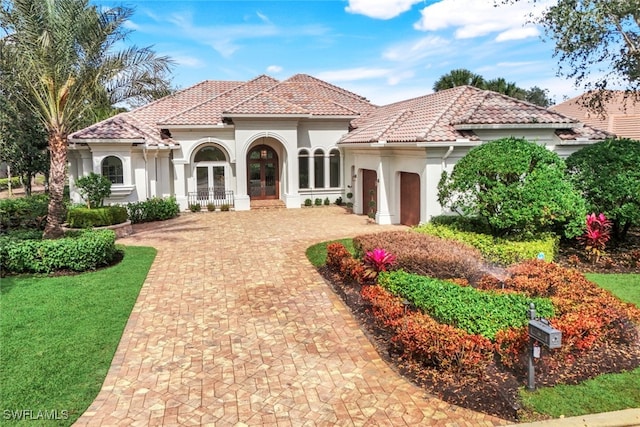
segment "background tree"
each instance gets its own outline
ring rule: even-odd
[[[584,200],[565,177],[565,164],[556,154],[537,144],[510,137],[489,142],[473,149],[456,164],[451,174],[444,172],[438,186],[438,198],[441,205],[465,216],[480,218],[487,224],[494,236],[525,234],[529,235],[562,227],[566,237],[574,237],[583,231],[586,212]]]
[[[513,82],[508,82],[503,78],[497,78],[490,80],[485,80],[482,76],[465,69],[456,69],[440,77],[434,84],[433,89],[435,92],[459,86],[467,85],[504,94],[511,97],[529,102],[546,108],[553,103],[548,96],[548,90],[535,86],[527,90],[520,88]]]
[[[608,89],[624,88],[633,102],[640,102],[640,0],[558,0],[553,6],[546,8],[534,22],[543,26],[547,37],[555,43],[555,54],[559,62],[559,74],[574,80],[575,86],[584,88],[589,94],[583,101],[592,111],[603,112],[604,104],[612,95]],[[501,0],[502,4],[523,0]],[[537,0],[526,0],[533,3]]]
[[[25,94],[22,100],[42,123],[47,132],[50,157],[49,207],[44,237],[50,238],[62,236],[61,222],[64,210],[63,193],[66,178],[67,138],[82,122],[95,105],[95,100],[103,101],[106,93],[110,104],[148,97],[149,82],[167,73],[170,67],[170,59],[156,55],[151,49],[133,46],[117,51],[117,47],[129,32],[122,26],[132,15],[132,9],[121,7],[106,8],[90,5],[88,0],[2,0],[0,23],[5,35],[0,41],[3,57],[10,57],[16,63],[15,74]]]
[[[435,92],[455,87],[467,85],[481,88],[484,84],[484,80],[483,77],[466,69],[455,69],[440,77],[434,84],[433,89]]]
[[[9,165],[14,176],[20,176],[26,195],[31,195],[31,185],[33,177],[40,172],[48,176],[48,165],[47,136],[41,124],[24,102],[20,102],[20,88],[12,77],[12,70],[6,67],[8,61],[0,61],[0,161],[5,162]]]
[[[640,142],[628,139],[610,139],[585,147],[569,156],[566,161],[568,173],[576,188],[582,192],[586,200],[588,212],[603,213],[612,221],[612,229],[614,238],[620,241],[625,239],[628,231],[631,226],[640,224]]]

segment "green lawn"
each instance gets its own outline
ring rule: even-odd
[[[542,388],[534,392],[521,391],[521,396],[526,407],[538,413],[554,417],[565,416],[576,416],[585,414],[605,412],[640,407],[640,367],[632,371],[623,373],[602,375],[598,377],[573,386],[562,385],[551,388]],[[608,290],[622,299],[640,306],[640,274],[587,274],[588,279]]]
[[[310,247],[306,251],[306,255],[309,260],[315,267],[319,267],[323,266],[326,262],[327,252],[327,244],[338,242],[343,244],[350,253],[354,254],[355,250],[353,244],[353,239],[347,238],[343,239],[319,243]]]
[[[144,247],[126,247],[123,261],[116,266],[98,271],[71,276],[58,277],[26,276],[3,278],[0,289],[0,425],[15,425],[10,411],[28,410],[28,418],[47,416],[44,411],[67,420],[47,421],[22,421],[29,425],[71,425],[89,406],[100,389],[110,365],[125,325],[156,253],[155,249]]]

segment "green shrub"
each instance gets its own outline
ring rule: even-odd
[[[212,203],[208,203],[210,204],[207,204],[207,210],[211,212],[214,212],[216,209],[216,205]]]
[[[537,234],[541,232],[562,229],[566,237],[570,238],[582,234],[586,212],[585,202],[581,195],[565,177],[565,163],[558,155],[538,144],[517,138],[510,137],[488,142],[472,149],[455,165],[452,173],[443,172],[438,188],[438,200],[442,206],[466,216],[482,218],[495,236]]]
[[[320,198],[316,198],[314,202],[315,206],[321,206],[322,204],[322,199]]]
[[[104,199],[110,196],[112,183],[107,177],[91,172],[89,175],[81,177],[76,180],[76,184],[78,191],[82,197],[87,203],[87,208],[95,208],[102,207]]]
[[[325,206],[329,206],[330,205],[330,201],[328,197],[327,196],[324,200],[324,202],[323,202]]]
[[[152,198],[145,201],[128,203],[126,207],[131,221],[133,223],[139,223],[166,220],[176,217],[179,213],[180,209],[174,197],[171,197],[166,199],[160,198]]]
[[[304,205],[308,207],[311,206],[312,206],[312,199],[308,198],[306,200],[305,198]]]
[[[22,187],[22,183],[21,182],[20,177],[12,177],[11,180],[11,185],[13,189]],[[9,178],[0,178],[0,191],[8,190]]]
[[[61,270],[82,271],[93,270],[99,267],[109,265],[114,259],[117,253],[115,242],[115,233],[110,230],[102,230],[96,231],[88,230],[77,233],[72,237],[68,237],[52,240],[18,240],[9,236],[0,236],[0,269],[4,274],[13,273],[49,273]]]
[[[0,200],[0,229],[4,230],[22,228],[28,228],[43,229],[48,211],[48,203],[49,199],[47,195],[35,195],[26,197]]]
[[[189,205],[189,210],[192,212],[200,212],[201,210],[201,205],[198,203],[194,203]]]
[[[226,204],[222,204],[224,205],[221,205],[221,211],[225,212],[230,211],[230,205]]]
[[[525,241],[521,241],[504,238],[497,238],[490,235],[458,230],[453,227],[428,223],[414,229],[418,232],[446,239],[451,239],[465,243],[478,249],[482,254],[485,259],[491,262],[503,265],[510,265],[524,260],[537,258],[540,253],[544,254],[544,260],[553,261],[556,254],[558,242],[558,238],[551,234],[547,234],[536,239],[530,239]]]
[[[341,206],[343,205],[343,201],[342,197],[338,197],[337,199],[336,197],[335,203],[337,206]]]
[[[576,187],[584,194],[589,212],[604,213],[613,223],[612,229],[615,239],[624,240],[630,227],[634,225],[640,225],[640,142],[628,139],[609,139],[583,148],[569,156],[566,161],[568,175]]]
[[[528,323],[528,309],[531,302],[535,303],[537,312],[541,317],[550,318],[554,315],[553,306],[549,300],[544,298],[531,298],[520,294],[510,293],[494,293],[461,286],[450,282],[400,271],[379,273],[378,283],[392,293],[407,299],[414,305],[440,322],[459,328],[471,334],[477,334],[494,341],[497,332],[503,329],[522,327]]]
[[[443,279],[457,279],[462,278],[474,284],[486,274],[481,253],[476,249],[464,243],[419,233],[406,231],[391,231],[357,236],[352,240],[359,256],[376,248],[384,249],[397,257],[397,268],[410,272]]]
[[[73,208],[68,211],[67,220],[69,227],[74,228],[86,228],[107,226],[115,224],[120,224],[126,222],[128,215],[126,207],[116,206],[109,206],[107,207],[91,209],[85,208]]]

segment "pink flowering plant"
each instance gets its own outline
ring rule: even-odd
[[[364,278],[372,280],[376,279],[378,275],[381,271],[389,271],[396,263],[396,256],[388,252],[384,249],[376,248],[371,251],[367,252],[364,257],[363,262],[365,269]]]
[[[610,234],[612,223],[603,213],[596,215],[594,212],[586,216],[586,231],[579,239],[584,244],[587,255],[592,262],[596,263],[605,252],[606,243],[610,240]]]

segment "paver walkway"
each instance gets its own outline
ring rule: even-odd
[[[158,254],[131,315],[108,375],[98,397],[75,425],[107,426],[200,425],[231,426],[317,426],[386,425],[489,426],[507,423],[499,419],[448,404],[428,395],[402,378],[380,358],[347,309],[305,258],[305,249],[313,243],[383,229],[336,207],[312,209],[186,214],[174,220],[138,227],[135,234],[122,240],[123,244],[155,246]]]

